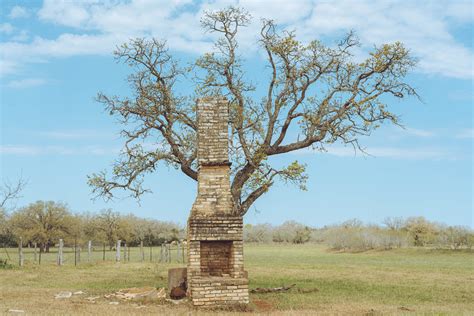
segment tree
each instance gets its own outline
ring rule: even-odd
[[[100,213],[96,218],[95,226],[100,236],[99,238],[104,242],[108,243],[110,249],[112,249],[119,238],[121,227],[121,223],[120,214],[117,212],[115,212],[111,209],[103,209]]]
[[[280,169],[270,162],[270,157],[308,148],[324,151],[327,145],[340,141],[362,151],[359,141],[359,136],[368,135],[385,121],[398,124],[398,117],[385,105],[390,96],[400,99],[410,96],[417,96],[416,91],[403,80],[416,63],[401,42],[377,46],[364,61],[354,61],[352,52],[360,43],[353,32],[348,33],[335,47],[330,47],[317,40],[305,43],[298,40],[294,32],[282,29],[272,20],[262,20],[259,45],[265,56],[268,69],[268,83],[261,87],[265,92],[262,98],[258,89],[246,79],[245,64],[240,52],[237,34],[250,23],[250,15],[243,9],[231,7],[223,10],[205,13],[201,21],[204,31],[219,35],[212,52],[203,55],[189,68],[182,67],[169,52],[165,42],[155,39],[133,39],[117,48],[115,58],[132,67],[133,73],[128,77],[134,97],[108,96],[100,92],[97,98],[114,117],[125,126],[122,132],[125,142],[121,157],[114,165],[112,175],[104,171],[90,175],[88,181],[96,195],[110,200],[117,189],[129,190],[131,196],[137,198],[149,190],[143,187],[144,176],[155,171],[160,161],[177,168],[192,179],[197,180],[196,138],[197,128],[194,98],[208,96],[224,96],[229,100],[230,114],[230,159],[232,163],[232,178],[231,191],[234,201],[233,213],[241,215],[278,180],[294,183],[304,190],[307,178],[305,166],[295,161]],[[196,89],[193,95],[183,96],[178,92],[177,81],[191,83]]]
[[[406,220],[404,228],[412,238],[414,246],[424,246],[432,242],[439,229],[435,223],[430,222],[423,217],[411,217]]]
[[[41,251],[49,252],[49,247],[55,244],[59,238],[64,238],[70,234],[72,217],[66,205],[51,201],[38,201],[16,211],[12,214],[10,222],[17,237],[23,237],[23,240],[29,242],[37,242],[40,246]]]

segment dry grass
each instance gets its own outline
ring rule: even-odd
[[[367,314],[372,315],[390,313],[411,313],[474,314],[474,253],[465,251],[442,251],[423,249],[409,249],[351,254],[330,252],[316,245],[247,245],[245,249],[246,265],[250,278],[250,287],[274,287],[296,283],[296,288],[284,293],[252,294],[249,311],[274,314],[307,315],[334,313]],[[94,303],[87,301],[85,297],[110,293],[122,288],[148,286],[165,287],[168,268],[183,265],[175,263],[170,264],[130,262],[117,264],[111,261],[102,262],[98,260],[92,264],[83,263],[77,267],[70,263],[58,268],[53,262],[55,254],[51,254],[49,260],[46,256],[41,266],[28,262],[26,267],[0,271],[0,313],[5,313],[10,309],[20,309],[31,315],[53,315],[88,314],[101,315],[190,314],[212,314],[212,311],[198,311],[187,304],[175,305],[165,301],[153,302],[122,302],[118,305],[109,305],[110,301],[102,297]],[[83,291],[87,293],[63,300],[54,299],[55,294],[64,290],[71,291]]]

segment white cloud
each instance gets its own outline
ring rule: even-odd
[[[205,1],[191,4],[191,1],[171,1],[137,0],[128,2],[88,0],[74,2],[66,1],[45,0],[37,15],[42,21],[73,28],[75,32],[63,34],[54,39],[37,37],[27,44],[19,45],[11,42],[1,43],[2,61],[7,65],[2,67],[2,73],[10,73],[28,63],[45,61],[55,57],[64,57],[88,54],[109,54],[116,45],[134,36],[153,36],[166,39],[172,49],[185,52],[200,53],[210,49],[210,34],[204,34],[198,25],[203,10],[222,8],[230,4],[239,5],[246,8],[255,19],[250,28],[241,34],[243,52],[254,52],[260,17],[271,18],[288,28],[297,30],[297,35],[306,40],[321,38],[337,38],[342,33],[351,29],[356,30],[363,43],[363,49],[370,49],[374,43],[378,44],[400,40],[406,44],[420,61],[419,70],[426,73],[458,78],[471,79],[473,75],[472,63],[473,52],[454,37],[452,28],[467,23],[472,23],[472,3],[468,1],[371,1],[367,0],[355,1],[319,1],[303,0],[299,1],[271,0],[256,1],[240,0]]]
[[[385,158],[407,160],[452,160],[459,159],[453,153],[453,152],[443,148],[429,147],[418,147],[414,148],[398,147],[379,147],[375,146],[366,148],[365,150],[368,155],[362,153],[358,151],[354,151],[352,147],[333,146],[326,148],[326,154],[328,154],[341,157]],[[308,148],[295,152],[295,154],[300,154],[307,155],[320,153],[320,151],[316,151]]]
[[[34,87],[40,86],[46,84],[47,81],[45,79],[37,78],[26,78],[28,79],[13,80],[6,84],[6,87],[11,88],[18,89]]]
[[[434,2],[420,1],[413,2],[399,1],[355,1],[344,0],[335,2],[318,2],[313,8],[313,15],[301,24],[303,33],[307,36],[328,35],[346,31],[350,29],[355,30],[366,47],[372,43],[379,44],[386,42],[402,41],[420,61],[419,69],[425,73],[438,74],[450,77],[470,79],[473,75],[472,65],[473,51],[456,41],[450,31],[452,22],[451,18],[456,18],[461,15],[461,10],[453,2],[443,1]],[[472,6],[466,1],[462,7],[472,13]]]
[[[0,24],[0,33],[9,34],[11,34],[14,30],[15,28],[9,23],[4,23]]]
[[[402,130],[405,134],[418,137],[426,138],[435,136],[435,134],[433,131],[421,129],[410,128],[406,128]]]
[[[24,30],[22,30],[10,38],[11,41],[18,42],[24,42],[28,40],[29,38],[28,31]]]
[[[30,14],[26,8],[19,6],[14,6],[11,10],[9,14],[9,18],[13,19],[20,18],[24,18],[29,17]]]
[[[85,129],[83,130],[61,130],[43,131],[37,132],[39,131],[31,132],[36,135],[43,136],[47,138],[61,140],[74,140],[85,139],[112,138],[115,132],[108,132],[96,130],[89,130]]]
[[[54,23],[72,27],[79,27],[85,22],[89,19],[90,15],[88,11],[88,7],[92,4],[97,3],[97,1],[89,1],[85,0],[76,2],[60,0],[61,1],[49,0],[45,0],[42,7],[38,13],[39,18],[46,21],[50,21]]]
[[[44,155],[59,155],[63,156],[78,155],[115,155],[120,152],[120,148],[116,147],[92,146],[43,146],[21,145],[0,145],[0,154],[5,155],[33,156]]]
[[[474,128],[467,128],[460,131],[456,134],[456,138],[463,139],[474,139]]]

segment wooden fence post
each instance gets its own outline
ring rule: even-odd
[[[164,244],[161,244],[160,253],[160,262],[163,262],[164,260]]]
[[[168,252],[167,250],[168,256],[168,263],[171,263],[171,243],[169,243],[167,247],[168,247]]]
[[[149,253],[149,257],[151,263],[152,261],[152,245],[150,242]]]
[[[105,261],[106,249],[106,245],[104,241],[103,246],[103,261]]]
[[[141,240],[140,243],[140,250],[141,258],[141,262],[144,262],[145,258],[145,256],[143,246],[143,240]]]
[[[35,241],[34,246],[34,262],[37,263],[37,244]]]
[[[92,243],[92,242],[90,239],[88,242],[88,262],[92,261],[91,260]]]
[[[120,250],[121,244],[121,240],[117,240],[116,251],[116,262],[120,262],[120,257],[121,255]]]
[[[77,239],[75,239],[74,242],[74,265],[77,266]]]
[[[186,259],[185,260],[184,252],[187,251],[187,248],[181,244],[182,246],[181,251],[183,255],[183,263],[185,263]]]
[[[63,239],[59,239],[59,246],[57,260],[57,264],[60,266],[64,265],[63,264]]]
[[[128,252],[127,257],[127,261],[130,262],[130,252],[131,250],[129,246],[127,249]]]
[[[122,261],[127,262],[127,244],[128,243],[124,242],[124,247],[123,247],[124,249],[124,253],[123,258],[124,260]]]
[[[180,262],[181,254],[181,245],[179,241],[177,243],[177,262]]]
[[[18,245],[19,257],[19,265],[20,267],[23,266],[24,262],[23,253],[22,241],[22,237],[20,237],[20,240]]]

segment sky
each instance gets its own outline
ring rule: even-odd
[[[115,61],[112,54],[115,47],[133,37],[141,37],[165,39],[173,55],[185,63],[212,49],[213,35],[204,33],[198,22],[203,12],[238,4],[253,15],[252,22],[239,38],[241,51],[250,78],[257,83],[266,83],[262,53],[258,50],[257,37],[261,18],[273,19],[282,27],[295,31],[298,38],[304,42],[316,39],[333,46],[348,30],[354,30],[362,42],[355,58],[363,57],[377,44],[402,41],[419,61],[417,67],[406,80],[417,89],[422,99],[386,100],[394,112],[400,115],[404,128],[386,125],[360,141],[370,155],[353,152],[352,148],[336,143],[323,152],[306,150],[277,157],[276,164],[296,160],[306,164],[309,178],[306,192],[290,185],[278,184],[252,207],[245,216],[245,222],[279,224],[289,219],[318,227],[356,218],[368,223],[381,223],[385,217],[423,216],[428,219],[448,224],[474,227],[473,210],[473,33],[473,1],[284,1],[194,1],[183,0],[161,1],[144,0],[136,1],[20,1],[1,0],[0,5],[0,100],[1,104],[0,173],[2,182],[12,182],[21,177],[29,181],[20,199],[10,209],[39,200],[65,201],[73,212],[97,212],[105,208],[149,218],[185,223],[196,194],[196,183],[177,171],[161,165],[154,175],[147,176],[145,184],[153,192],[143,197],[140,204],[122,194],[115,201],[94,200],[87,183],[87,175],[109,169],[124,144],[119,134],[121,128],[94,98],[99,91],[112,95],[126,96],[132,93],[125,79],[131,70]]]

